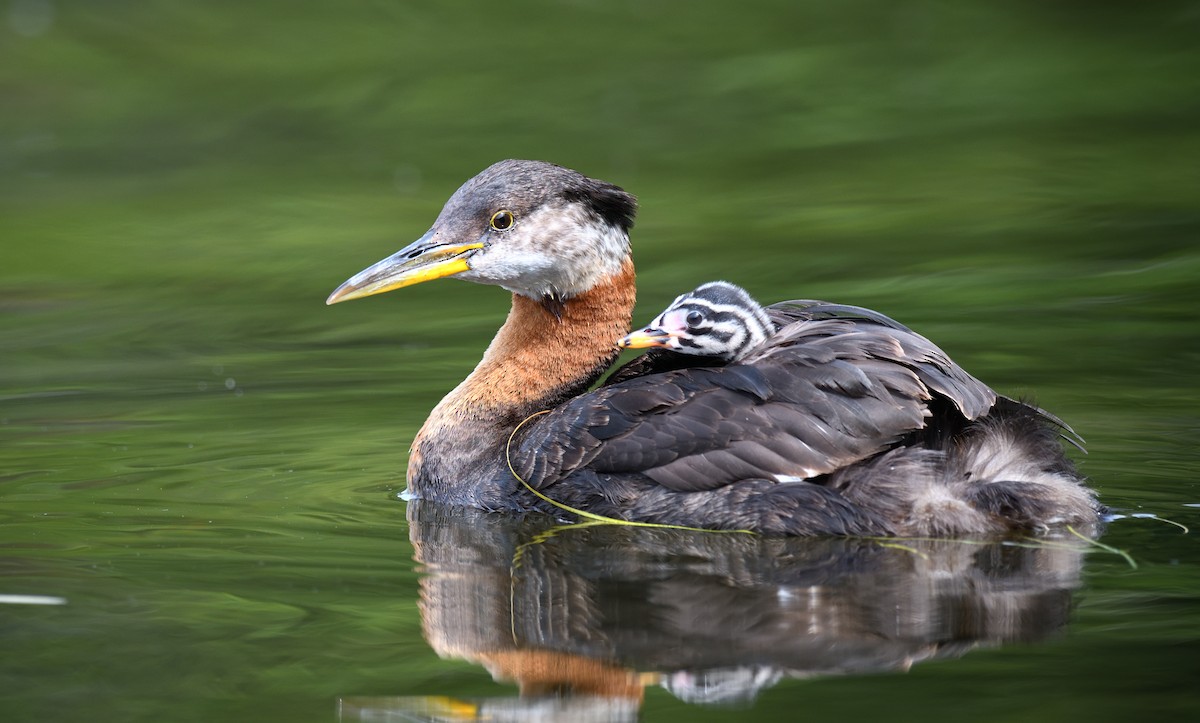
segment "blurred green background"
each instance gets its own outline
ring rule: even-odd
[[[243,2],[7,0],[0,16],[0,398],[0,591],[66,596],[65,608],[0,607],[9,652],[0,666],[0,711],[13,720],[328,719],[336,695],[496,691],[482,670],[434,657],[419,636],[411,555],[399,502],[407,445],[430,407],[472,367],[508,307],[503,291],[448,281],[326,309],[323,300],[342,280],[421,235],[459,183],[502,157],[546,159],[622,185],[642,200],[633,242],[639,273],[639,320],[700,281],[726,277],[763,299],[822,298],[878,308],[937,341],[975,374],[1008,395],[1032,394],[1090,440],[1083,468],[1111,506],[1196,523],[1200,256],[1200,2],[632,2]],[[1107,539],[1140,557],[1139,572],[1106,562],[1092,568],[1078,626],[1064,647],[971,656],[879,684],[871,679],[778,689],[755,713],[786,720],[801,701],[828,718],[850,698],[861,716],[939,717],[926,703],[953,675],[980,688],[953,716],[1004,719],[1013,687],[1031,686],[1022,716],[1070,717],[1080,709],[1037,705],[1065,695],[1096,719],[1195,708],[1187,674],[1200,627],[1196,545],[1167,525],[1122,521]],[[658,696],[646,708],[660,719],[710,714]]]

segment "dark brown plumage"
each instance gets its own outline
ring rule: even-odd
[[[776,334],[735,364],[652,355],[620,370],[599,390],[583,392],[615,357],[614,342],[628,331],[633,303],[633,271],[627,235],[633,217],[634,200],[618,188],[549,164],[507,160],[488,169],[458,190],[424,238],[351,279],[330,297],[331,303],[448,275],[501,286],[513,291],[513,311],[474,372],[439,404],[413,442],[408,479],[414,496],[489,509],[553,509],[524,490],[507,468],[506,451],[522,478],[557,501],[611,517],[713,528],[751,529],[776,534],[972,534],[1098,521],[1098,506],[1062,451],[1054,421],[1034,408],[1002,397],[968,374],[928,340],[874,311],[817,302],[792,302],[768,308]],[[487,219],[512,211],[514,221],[490,227]]]

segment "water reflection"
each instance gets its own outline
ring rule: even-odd
[[[424,636],[439,655],[479,663],[497,680],[517,683],[520,698],[494,698],[468,703],[444,698],[343,700],[343,719],[386,719],[388,714],[441,720],[488,716],[494,719],[633,720],[648,685],[660,685],[682,701],[704,704],[749,704],[761,691],[783,679],[907,669],[921,660],[958,657],[977,646],[1046,639],[1063,629],[1068,619],[1072,592],[1080,583],[1082,547],[1062,541],[1031,547],[951,541],[806,540],[585,525],[557,527],[542,519],[517,521],[501,516],[410,502],[411,539],[424,573],[420,598]]]

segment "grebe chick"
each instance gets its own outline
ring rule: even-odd
[[[729,362],[739,361],[772,336],[776,330],[765,309],[741,287],[724,281],[707,282],[678,297],[646,327],[622,338],[617,345],[623,348],[663,348],[682,354],[717,358]]]

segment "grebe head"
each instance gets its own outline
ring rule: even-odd
[[[723,280],[704,284],[676,298],[673,303],[647,326],[624,337],[617,344],[624,348],[663,348],[684,354],[715,357],[730,361],[739,360],[770,337],[775,330],[765,311],[744,289]]]
[[[462,185],[447,202],[429,231],[412,244],[353,276],[330,295],[328,304],[380,293],[447,276],[498,286],[536,300],[564,301],[593,287],[601,280],[618,272],[630,254],[628,235],[636,212],[636,199],[617,186],[585,176],[572,170],[539,161],[509,160],[496,163]]]

